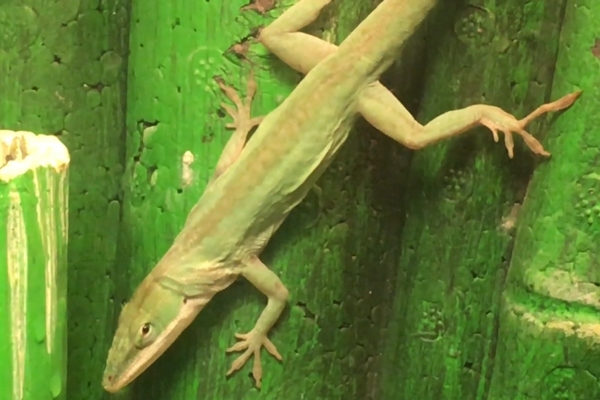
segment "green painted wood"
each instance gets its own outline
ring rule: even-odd
[[[0,232],[0,290],[3,300],[0,304],[0,318],[3,327],[0,339],[0,375],[3,383],[0,390],[0,398],[19,400],[66,400],[67,350],[67,200],[69,155],[63,144],[53,136],[37,136],[32,133],[0,130],[0,151],[3,164],[0,168],[0,222],[4,228]]]
[[[595,119],[598,62],[593,53],[596,7],[591,0],[575,9],[573,1],[521,4],[515,0],[507,3],[483,2],[484,8],[462,7],[456,19],[450,19],[451,5],[436,18],[441,33],[428,41],[429,65],[419,120],[426,121],[447,110],[484,100],[521,115],[542,102],[570,92],[575,84],[586,90],[583,114],[565,113],[549,131],[546,143],[555,158],[537,167],[523,212],[506,292],[503,283],[512,250],[512,233],[498,228],[514,203],[522,200],[532,167],[531,156],[521,146],[512,162],[484,130],[417,154],[410,176],[408,226],[400,243],[402,180],[406,159],[398,147],[362,122],[335,164],[320,182],[321,195],[311,194],[278,233],[262,258],[280,275],[292,293],[291,305],[271,336],[286,359],[282,365],[264,355],[265,376],[262,394],[253,389],[248,367],[227,381],[223,375],[233,357],[222,354],[233,342],[233,331],[250,329],[266,300],[246,283],[235,285],[216,298],[177,343],[122,398],[194,399],[233,398],[399,398],[405,394],[449,398],[586,398],[597,395],[597,359],[594,352],[597,305],[594,295],[596,239],[594,201]],[[132,35],[129,39],[128,2],[88,0],[7,0],[0,5],[0,127],[58,134],[71,151],[69,270],[69,355],[68,398],[109,399],[99,383],[119,306],[172,242],[192,204],[197,200],[228,136],[218,104],[224,99],[209,78],[216,73],[243,89],[247,72],[232,55],[222,52],[282,11],[278,8],[269,16],[238,12],[242,2],[136,2],[131,13]],[[247,56],[265,69],[257,71],[260,92],[255,109],[257,114],[268,112],[290,92],[299,77],[256,45]],[[373,5],[347,0],[324,14],[325,32],[311,31],[339,43]],[[419,77],[398,72],[396,86],[409,94],[400,99],[412,102]],[[125,137],[125,56],[131,39],[127,128]],[[582,284],[548,283],[548,277],[565,276]],[[7,357],[9,338],[1,332],[0,357]],[[2,382],[12,380],[12,369],[0,368]],[[120,224],[121,182],[126,195]],[[550,125],[535,124],[531,130],[536,135]],[[556,88],[550,88],[557,53]],[[406,58],[425,51],[418,43]],[[549,323],[541,328],[523,315]],[[395,293],[393,319],[388,304]],[[566,2],[565,26],[559,25]],[[499,312],[503,290],[506,308]],[[383,395],[378,382],[384,371]],[[398,268],[398,246],[404,252]],[[57,387],[55,379],[42,389]],[[577,330],[567,322],[577,320]]]
[[[0,3],[0,114],[0,128],[56,135],[68,148],[71,156],[69,230],[68,307],[69,341],[68,364],[71,372],[68,376],[68,398],[92,400],[107,398],[100,385],[106,354],[112,335],[113,304],[111,300],[116,285],[113,280],[120,213],[122,164],[124,160],[124,131],[126,67],[128,36],[128,0],[5,0]]]
[[[478,129],[463,137],[416,153],[411,166],[407,220],[403,234],[400,278],[398,283],[383,378],[384,399],[410,398],[437,399],[540,399],[517,389],[524,385],[536,385],[525,372],[543,365],[523,356],[530,355],[538,348],[532,339],[522,343],[520,335],[524,328],[501,317],[500,305],[512,249],[514,232],[502,226],[516,203],[520,203],[524,197],[535,159],[518,138],[515,159],[509,161],[502,143],[496,144],[487,130]],[[474,5],[464,2],[446,3],[439,18],[440,24],[431,30],[427,75],[419,120],[424,122],[445,111],[479,102],[497,105],[518,116],[523,116],[542,103],[574,91],[577,80],[565,77],[560,89],[552,90],[557,53],[561,55],[567,44],[559,41],[565,1],[524,3],[510,0],[505,2],[483,1]],[[535,164],[541,171],[571,169],[570,165],[577,161],[561,156],[561,148],[556,141],[544,140],[549,129],[557,136],[561,128],[538,122],[528,128],[557,156],[547,161],[538,159]],[[554,204],[563,182],[550,191],[546,185],[538,196],[540,203]],[[573,109],[560,118],[562,126],[582,118],[581,109]],[[564,53],[561,72],[568,69],[579,70],[573,59],[567,63]],[[543,243],[545,236],[541,236],[534,248],[553,246],[555,242]],[[535,254],[530,252],[523,265],[530,265]],[[537,232],[532,225],[524,224],[523,231]],[[503,370],[506,380],[494,374],[497,369]],[[572,208],[571,202],[562,202],[566,209]],[[500,340],[508,340],[503,346],[497,346]],[[503,359],[499,353],[512,352]],[[529,366],[519,370],[517,363]],[[503,331],[499,339],[501,322]],[[525,248],[533,244],[525,242]]]

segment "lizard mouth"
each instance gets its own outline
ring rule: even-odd
[[[139,350],[134,348],[132,356],[126,356],[122,361],[111,360],[111,355],[109,351],[109,360],[102,379],[102,386],[104,390],[110,393],[114,393],[126,387],[139,376],[158,358],[162,355],[172,342],[169,337],[169,331],[164,331],[157,339],[154,343],[143,349]]]
[[[122,372],[121,374],[116,375],[112,373],[106,373],[102,381],[102,385],[105,391],[110,393],[114,393],[122,389],[127,386],[139,376],[158,358],[162,355],[170,343],[165,346],[163,343],[168,336],[164,333],[161,341],[160,339],[137,354],[137,355]]]
[[[127,362],[121,364],[117,364],[125,367],[122,369],[109,367],[106,371],[101,384],[106,392],[115,393],[128,385],[139,376],[164,353],[179,336],[182,332],[193,320],[200,311],[202,307],[189,300],[183,306],[174,320],[170,322],[164,330],[156,339],[152,344],[140,350],[130,358],[126,358]],[[117,374],[113,373],[118,370]]]

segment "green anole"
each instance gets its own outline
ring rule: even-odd
[[[524,130],[526,124],[541,113],[567,108],[580,96],[577,92],[540,107],[522,121],[494,106],[476,105],[444,114],[423,127],[417,123],[391,93],[378,82],[380,75],[389,67],[403,42],[424,19],[437,0],[384,0],[347,38],[339,48],[297,31],[315,20],[322,8],[333,0],[300,0],[260,33],[260,41],[292,67],[307,74],[288,98],[264,118],[250,118],[250,107],[256,88],[253,78],[249,77],[246,97],[244,103],[232,88],[219,81],[219,86],[238,109],[223,105],[234,121],[229,127],[236,128],[217,163],[215,172],[202,196],[190,212],[182,230],[168,251],[135,291],[133,297],[122,309],[101,385],[109,392],[115,392],[128,385],[161,355],[193,320],[216,293],[228,287],[240,274],[268,297],[268,303],[249,333],[235,335],[238,340],[227,352],[244,351],[232,364],[227,375],[239,369],[254,355],[253,376],[258,388],[261,384],[262,372],[260,357],[262,347],[279,360],[281,356],[267,335],[285,307],[289,293],[278,277],[261,262],[259,255],[271,237],[295,206],[299,204],[330,163],[346,138],[359,113],[383,132],[408,147],[417,148],[456,135],[477,125],[487,126],[498,141],[498,132],[504,132],[506,147],[512,157],[512,132],[519,134],[534,153],[549,155],[538,141]],[[248,132],[257,125],[256,133],[247,141]]]

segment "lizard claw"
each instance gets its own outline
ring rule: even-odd
[[[273,344],[266,336],[266,335],[253,330],[246,334],[235,334],[236,339],[241,340],[226,350],[227,353],[238,352],[245,350],[243,354],[234,360],[229,370],[227,371],[226,376],[230,375],[234,372],[242,368],[252,355],[254,359],[252,374],[257,388],[261,388],[262,370],[260,355],[261,348],[263,347],[273,356],[281,362],[282,357]]]
[[[498,108],[490,106],[485,114],[489,115],[480,120],[481,124],[489,129],[492,133],[495,142],[499,141],[498,131],[504,133],[504,143],[510,159],[512,159],[514,155],[514,141],[512,135],[513,132],[522,136],[526,144],[534,153],[546,156],[551,155],[543,147],[540,142],[523,129],[519,121],[511,115]]]
[[[504,133],[504,143],[510,159],[512,159],[514,155],[514,142],[512,134],[514,132],[522,136],[526,144],[534,153],[546,156],[551,155],[543,147],[540,142],[522,128],[519,122],[511,115],[506,113],[500,109],[495,109],[495,118],[481,118],[481,124],[489,129],[492,133],[495,142],[499,141],[498,131]]]
[[[257,89],[253,74],[251,73],[247,83],[247,91],[245,101],[242,101],[235,89],[225,84],[223,80],[219,78],[215,80],[223,92],[234,104],[235,108],[230,106],[225,103],[221,103],[221,106],[233,120],[233,123],[226,124],[226,127],[230,129],[236,129],[240,128],[248,131],[261,123],[265,116],[251,118],[251,104]]]

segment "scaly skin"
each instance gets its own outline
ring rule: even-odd
[[[241,274],[268,297],[268,303],[250,333],[235,335],[240,340],[227,351],[244,351],[226,374],[239,370],[252,355],[256,357],[253,372],[256,384],[260,388],[262,372],[259,356],[262,346],[277,359],[281,357],[267,335],[285,307],[288,292],[278,277],[257,258],[265,245],[293,208],[300,203],[330,163],[345,140],[356,117],[360,114],[383,132],[408,147],[417,148],[454,136],[477,125],[487,126],[498,140],[497,132],[504,132],[507,150],[512,158],[512,132],[521,135],[534,153],[548,155],[539,142],[523,129],[529,121],[542,113],[562,109],[572,104],[580,94],[574,93],[542,107],[521,121],[497,107],[476,105],[443,114],[425,126],[418,124],[390,92],[377,81],[382,72],[389,67],[403,42],[409,37],[435,4],[437,0],[384,0],[338,47],[295,31],[309,24],[331,0],[300,0],[260,33],[259,41],[292,67],[307,74],[289,97],[265,118],[249,118],[250,103],[255,91],[254,80],[250,77],[246,102],[242,103],[233,89],[220,82],[222,90],[237,105],[238,111],[223,105],[234,120],[235,131],[220,159],[214,176],[202,197],[192,209],[182,230],[169,250],[142,283],[122,310],[104,374],[103,387],[110,392],[115,392],[129,384],[166,350],[217,292],[229,286]],[[259,128],[245,145],[248,131],[259,122]]]

